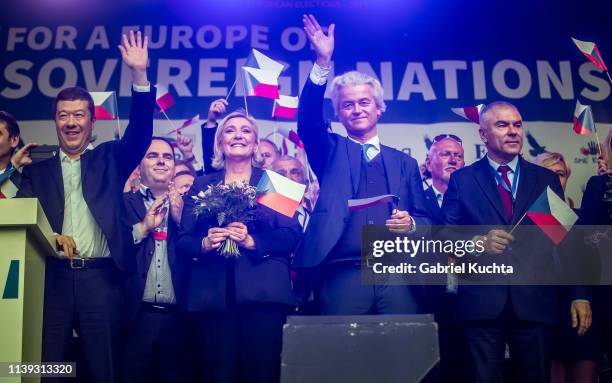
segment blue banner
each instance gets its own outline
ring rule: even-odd
[[[461,120],[449,109],[504,99],[516,103],[526,120],[571,122],[577,98],[582,104],[592,105],[596,122],[612,122],[611,85],[605,72],[593,65],[577,49],[570,37],[596,42],[604,59],[612,66],[612,43],[609,31],[610,3],[565,5],[555,1],[521,2],[460,1],[338,0],[226,0],[222,2],[194,1],[89,1],[10,0],[0,17],[0,109],[7,109],[20,120],[52,119],[53,113],[52,98],[65,86],[81,85],[91,91],[117,90],[121,118],[127,118],[130,89],[129,72],[122,65],[117,47],[121,34],[132,29],[141,29],[150,39],[149,77],[152,83],[166,83],[177,104],[167,111],[171,119],[188,119],[199,113],[204,117],[212,100],[227,95],[251,49],[255,48],[287,65],[280,79],[281,94],[297,96],[315,58],[303,31],[301,18],[304,13],[314,13],[323,25],[336,23],[336,50],[334,56],[334,70],[336,74],[355,69],[376,75],[384,85],[387,108],[381,123],[429,123]],[[248,97],[249,112],[259,119],[271,119],[272,100]],[[231,110],[245,105],[240,78],[229,99]],[[333,114],[328,102],[328,116]]]

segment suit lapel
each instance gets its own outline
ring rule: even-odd
[[[521,157],[519,157],[520,169],[519,180],[516,201],[513,210],[512,224],[513,223],[517,222],[520,218],[530,206],[529,205],[532,195],[535,190],[535,176],[533,173],[534,168],[526,161]]]
[[[495,181],[491,173],[491,169],[486,156],[475,164],[475,177],[477,182],[483,191],[485,195],[495,209],[502,220],[506,221],[502,203]]]
[[[86,189],[86,184],[89,172],[88,171],[88,166],[90,162],[90,155],[92,151],[90,150],[86,150],[85,152],[81,154],[80,158],[81,176],[82,182],[82,186],[84,197],[85,199]],[[96,174],[95,171],[94,174]]]
[[[347,153],[353,190],[353,196],[356,196],[359,187],[361,168],[361,164],[362,150],[360,145],[351,141],[349,138],[346,138]]]
[[[143,220],[146,214],[146,206],[145,208],[143,197],[141,193],[137,191],[138,192],[130,192],[127,194],[128,208],[133,210],[136,216],[139,220]]]
[[[385,146],[381,145],[381,153],[386,175],[388,189],[391,194],[400,195],[400,177],[401,161],[399,157],[394,153],[392,149]]]
[[[57,191],[57,195],[59,196],[59,205],[63,207],[65,198],[64,193],[63,178],[60,159],[59,150],[54,158],[49,162],[49,167],[50,177],[53,181],[55,187]]]

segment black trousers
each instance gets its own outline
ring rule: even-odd
[[[506,307],[500,317],[494,320],[472,321],[463,322],[464,331],[466,360],[464,369],[465,375],[464,381],[472,383],[495,383],[504,381],[505,346],[507,342],[510,350],[511,381],[525,383],[550,383],[552,333],[554,333],[554,327],[547,324],[519,320],[514,313],[509,299]]]
[[[129,326],[126,336],[123,361],[123,381],[132,383],[139,382],[181,383],[186,382],[191,367],[185,355],[187,333],[185,324],[184,315],[178,308],[156,308],[143,303],[134,322]]]
[[[363,284],[360,265],[358,260],[357,262],[339,262],[326,266],[320,292],[320,311],[322,315],[355,315],[378,314],[415,314],[420,312],[417,296],[414,292],[412,286],[400,284],[394,280],[398,276],[390,276],[386,275],[379,278],[375,277],[372,284]]]
[[[198,313],[194,317],[197,337],[199,360],[203,383],[274,383],[280,381],[280,368],[282,341],[282,329],[289,308],[285,305],[270,303],[238,305],[229,310]]]
[[[121,332],[121,323],[123,308],[120,274],[110,258],[103,267],[75,270],[68,268],[58,260],[48,259],[46,263],[42,356],[43,362],[68,362],[68,348],[73,335],[73,330],[77,332],[80,354],[77,360],[76,371],[79,381],[110,383],[118,381],[119,344]],[[65,382],[67,379],[47,378],[45,382]]]

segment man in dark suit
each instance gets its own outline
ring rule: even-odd
[[[438,326],[440,357],[440,362],[438,372],[438,380],[442,382],[453,381],[461,373],[463,365],[457,355],[461,355],[462,342],[458,325],[453,319],[456,294],[457,277],[453,274],[447,274],[446,285],[434,284],[426,287],[428,311],[433,312]],[[425,190],[426,208],[434,225],[444,225],[444,213],[442,209],[443,199],[447,189],[451,174],[465,166],[464,151],[461,138],[453,134],[441,134],[434,137],[433,142],[429,150],[425,164],[427,170],[431,175],[432,185]],[[440,262],[453,264],[455,260],[451,258],[441,257]]]
[[[330,25],[327,36],[312,16],[304,16],[305,29],[317,55],[316,62],[302,92],[298,113],[298,132],[303,142],[311,165],[321,184],[321,192],[301,245],[294,261],[297,268],[321,268],[321,313],[328,314],[411,313],[418,312],[418,304],[413,289],[407,285],[390,285],[387,280],[372,286],[362,285],[360,280],[361,228],[369,224],[387,225],[389,229],[402,233],[417,232],[428,228],[430,223],[426,217],[423,194],[417,163],[413,158],[389,147],[381,145],[377,133],[377,123],[385,108],[380,83],[375,79],[360,72],[348,72],[334,80],[332,93],[333,105],[337,115],[347,131],[348,138],[327,132],[328,125],[323,118],[323,100],[334,47],[334,24]],[[400,199],[397,208],[384,204],[349,213],[347,200],[371,197],[384,194],[396,194]]]
[[[112,382],[117,380],[118,368],[118,352],[122,309],[121,272],[132,272],[135,257],[126,257],[126,248],[131,238],[131,229],[122,223],[122,189],[129,175],[141,160],[151,142],[155,93],[147,79],[147,38],[131,32],[129,38],[125,35],[120,49],[124,63],[130,68],[134,86],[129,124],[121,140],[104,143],[95,148],[90,145],[95,116],[93,100],[87,91],[79,87],[65,89],[58,94],[55,103],[55,123],[61,151],[53,158],[25,168],[18,197],[38,197],[55,234],[59,257],[48,257],[46,264],[42,361],[47,362],[66,361],[69,342],[75,329],[78,335],[83,363],[77,366],[77,373],[85,376],[88,382]]]
[[[444,195],[447,189],[451,174],[455,171],[465,166],[464,155],[464,151],[460,137],[452,134],[441,134],[434,137],[433,142],[429,150],[425,164],[427,171],[431,174],[432,184],[425,191],[426,207],[433,224],[438,225],[444,225],[444,220],[442,206]]]
[[[160,138],[154,138],[140,165],[141,184],[138,191],[124,194],[127,222],[132,228],[133,239],[138,251],[130,256],[135,256],[137,272],[129,276],[127,282],[127,300],[128,324],[126,344],[124,352],[124,382],[152,382],[156,376],[159,382],[181,382],[185,380],[185,358],[183,353],[185,346],[184,315],[187,274],[187,258],[177,256],[175,249],[177,235],[184,201],[172,182],[174,171],[174,151],[170,143]]]
[[[557,325],[563,317],[559,312],[559,298],[555,286],[530,286],[509,283],[505,285],[476,286],[460,284],[455,309],[456,318],[463,323],[466,351],[466,382],[500,382],[502,378],[506,342],[510,348],[513,381],[528,382],[548,382],[550,378],[550,342],[552,326]],[[445,222],[450,225],[491,225],[506,227],[516,224],[548,186],[563,198],[563,193],[557,174],[526,161],[520,155],[523,142],[523,119],[514,105],[504,102],[494,102],[481,110],[479,134],[488,151],[484,158],[452,174],[443,202]],[[537,266],[546,265],[553,251],[547,238],[522,238],[519,242],[507,230],[493,229],[478,238],[483,241],[486,252],[478,257],[503,263],[514,258],[534,266],[532,270],[542,270]],[[590,305],[582,291],[575,289],[571,310],[579,319],[581,332],[590,326]],[[512,275],[507,278],[521,277]]]

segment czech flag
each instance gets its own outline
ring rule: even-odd
[[[480,112],[484,106],[484,104],[479,104],[479,105],[460,108],[451,108],[451,111],[467,120],[474,122],[474,123],[479,124],[479,118]]]
[[[179,132],[184,129],[192,125],[201,123],[200,122],[200,117],[198,113],[197,115],[196,115],[190,119],[186,120],[181,126],[168,132],[167,134],[171,134],[177,132]]]
[[[305,191],[306,185],[295,182],[277,173],[267,169],[264,173],[257,186],[257,202],[290,218],[294,216],[295,212],[299,206],[303,197]]]
[[[272,73],[277,77],[279,76],[283,69],[284,65],[272,59],[255,49],[252,49],[250,54],[245,65],[247,67],[264,70],[268,71]]]
[[[297,146],[301,148],[305,147],[304,146],[300,138],[299,137],[297,132],[287,127],[278,127],[277,129],[279,133],[290,141]]]
[[[396,206],[400,199],[396,195],[390,194],[360,199],[352,199],[348,200],[348,208],[350,212],[356,211],[378,205],[391,202]]]
[[[165,85],[156,84],[156,102],[158,106],[159,110],[157,111],[165,111],[174,105],[175,101]]]
[[[527,215],[544,233],[547,236],[552,240],[555,245],[558,245],[572,228],[578,218],[577,214],[548,186],[529,209]]]
[[[108,92],[89,92],[94,102],[95,108],[95,118],[98,120],[114,120],[118,118],[116,107],[117,103],[116,99],[116,95],[114,91],[110,91]]]
[[[279,99],[279,90],[278,77],[275,73],[266,70],[242,66],[243,74],[243,79],[246,96],[256,96],[273,99]]]
[[[589,135],[596,131],[596,129],[593,117],[591,106],[583,105],[577,100],[577,102],[574,114],[574,118],[573,129],[576,134],[583,135]]]
[[[297,116],[298,105],[299,101],[298,97],[294,97],[282,95],[280,95],[279,99],[275,100],[272,113],[272,117],[278,117],[288,119],[295,119]]]
[[[607,72],[608,70],[605,64],[596,44],[592,42],[583,41],[572,38],[572,40],[578,48],[593,64]]]

